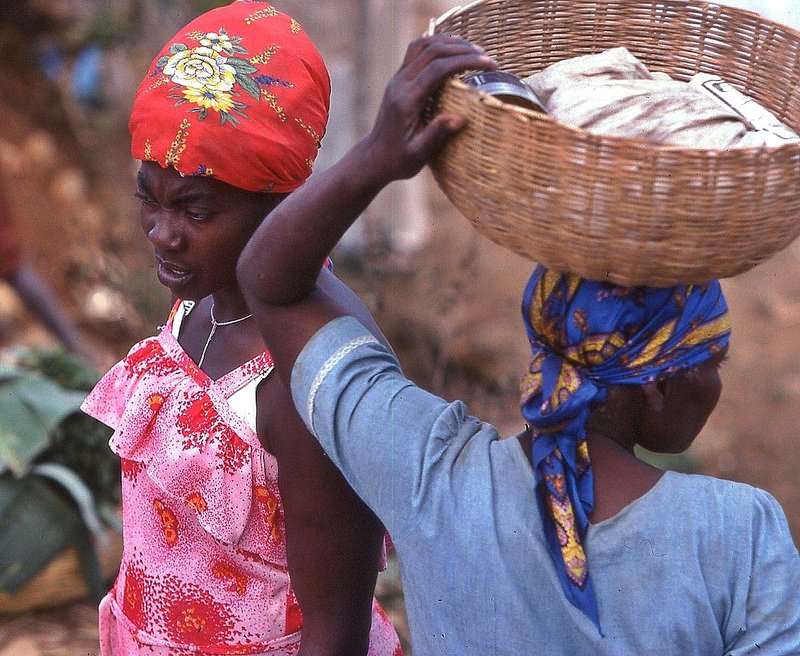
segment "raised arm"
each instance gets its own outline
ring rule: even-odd
[[[412,41],[400,68],[388,85],[373,129],[330,169],[315,176],[281,203],[261,225],[243,252],[237,269],[240,285],[276,362],[279,373],[286,379],[300,350],[320,327],[336,316],[348,313],[325,290],[324,279],[318,285],[318,274],[325,258],[346,230],[381,190],[392,181],[412,177],[426,164],[448,137],[463,127],[464,118],[450,114],[440,114],[427,124],[422,121],[422,115],[432,95],[447,78],[462,71],[492,69],[497,65],[477,47],[461,39],[443,34]]]

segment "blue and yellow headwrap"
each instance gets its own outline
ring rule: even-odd
[[[600,628],[599,615],[583,543],[593,505],[593,482],[584,426],[593,404],[604,402],[608,385],[646,383],[702,363],[727,346],[731,330],[727,306],[718,281],[666,288],[628,288],[553,272],[540,265],[535,268],[525,290],[522,309],[533,357],[521,384],[521,412],[533,431],[533,460],[538,499],[549,545],[566,597]]]

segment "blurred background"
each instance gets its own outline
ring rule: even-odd
[[[113,464],[102,449],[107,436],[95,426],[65,425],[77,397],[136,341],[155,332],[167,315],[171,299],[157,282],[149,246],[140,232],[135,187],[136,164],[128,153],[127,119],[135,90],[153,56],[180,26],[203,11],[225,3],[212,0],[1,0],[0,11],[0,178],[22,242],[22,260],[35,270],[83,339],[78,350],[89,357],[88,369],[67,358],[45,365],[41,355],[60,348],[62,341],[10,282],[0,282],[0,385],[12,381],[21,398],[42,394],[29,386],[46,378],[61,411],[48,425],[92,437],[85,466],[52,455],[52,435],[27,452],[18,467],[29,470],[48,458],[70,466],[95,493],[104,530],[93,532],[95,580],[113,574],[115,553]],[[366,301],[394,346],[409,377],[446,398],[465,400],[473,414],[498,425],[503,435],[514,435],[523,428],[517,405],[517,382],[529,354],[518,310],[522,289],[533,265],[480,237],[443,196],[426,170],[416,178],[387,189],[348,234],[334,255],[335,269]],[[784,505],[795,540],[800,538],[800,317],[800,243],[795,243],[766,263],[723,284],[729,299],[734,327],[730,356],[723,368],[724,391],[717,410],[689,453],[661,461],[664,466],[742,481],[768,489]],[[425,31],[429,21],[457,3],[446,0],[329,0],[324,3],[276,0],[274,5],[297,19],[317,44],[329,66],[333,85],[331,119],[317,166],[324,170],[369,129],[386,82],[399,64],[408,42]],[[96,613],[79,539],[66,538],[52,549],[51,580],[28,588],[2,570],[3,539],[10,540],[11,515],[0,496],[0,656],[97,654]],[[800,5],[792,0],[727,0],[728,4],[760,12],[769,18],[800,29]],[[396,563],[380,579],[379,593],[403,637],[406,630]],[[46,523],[14,531],[15,545],[24,550],[48,534]],[[70,571],[52,568],[65,549],[76,551]],[[0,424],[0,456],[9,459],[12,445]]]

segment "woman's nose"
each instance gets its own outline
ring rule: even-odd
[[[158,211],[151,214],[146,231],[148,238],[156,249],[165,251],[172,250],[178,250],[182,247],[183,240],[177,218],[174,214],[168,211]]]

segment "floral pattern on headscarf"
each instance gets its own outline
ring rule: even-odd
[[[583,542],[594,503],[592,471],[584,426],[594,403],[604,402],[608,386],[619,384],[643,384],[697,365],[721,351],[729,343],[730,327],[727,306],[718,281],[665,288],[628,288],[558,273],[538,264],[530,278],[523,297],[523,316],[532,351],[532,360],[521,382],[521,409],[534,434],[533,457],[537,494],[548,543],[566,597],[600,628],[599,614]]]
[[[206,119],[209,109],[219,113],[221,125],[230,120],[235,124],[239,121],[233,112],[246,119],[246,104],[235,100],[232,89],[237,84],[256,101],[260,100],[260,89],[257,82],[251,77],[258,70],[245,59],[233,54],[247,54],[247,50],[237,44],[243,40],[239,37],[229,37],[223,27],[218,34],[213,32],[192,34],[198,45],[191,48],[182,43],[174,43],[170,48],[171,55],[163,55],[156,64],[163,68],[163,73],[171,79],[180,93],[169,95],[177,100],[176,106],[188,102],[198,106],[190,110],[197,113],[199,120]]]
[[[322,57],[298,23],[266,2],[239,0],[205,13],[180,30],[153,61],[136,94],[129,125],[132,138],[132,155],[137,159],[156,162],[165,167],[171,166],[185,175],[210,176],[248,191],[286,193],[300,186],[310,174],[326,128],[330,95],[330,80]]]

